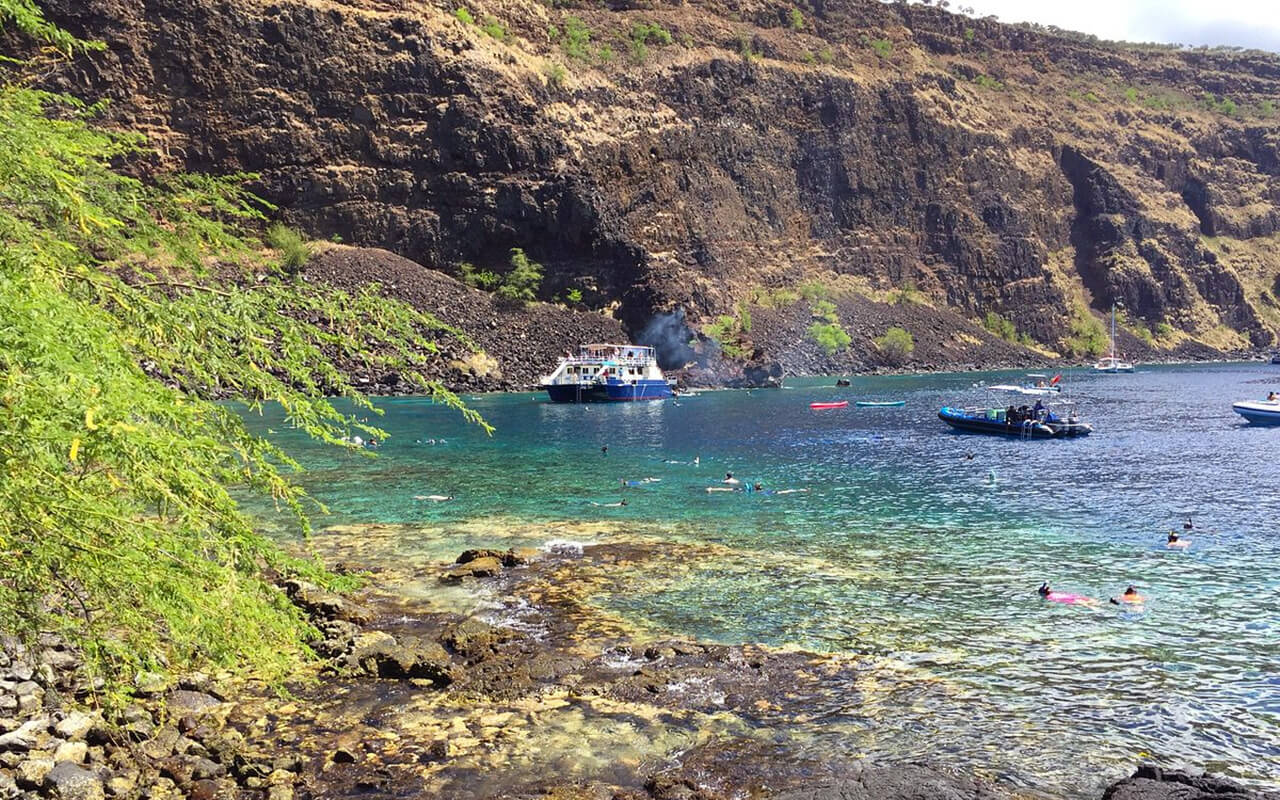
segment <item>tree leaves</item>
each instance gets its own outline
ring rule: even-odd
[[[423,377],[436,355],[435,337],[462,335],[371,287],[352,293],[314,288],[267,262],[246,229],[260,224],[268,207],[244,189],[245,176],[166,174],[141,179],[112,168],[142,151],[143,139],[93,127],[96,106],[12,84],[0,88],[0,508],[0,630],[29,635],[54,630],[81,644],[89,665],[109,677],[207,662],[249,665],[266,678],[288,675],[314,632],[264,575],[264,567],[329,580],[314,562],[287,557],[256,530],[235,499],[245,491],[273,498],[306,525],[306,495],[286,477],[299,464],[272,442],[248,433],[234,407],[278,402],[292,425],[337,447],[357,428],[381,439],[386,434],[354,418],[375,408],[333,361],[359,358],[371,370],[394,370],[474,423],[485,424],[444,387]],[[47,24],[28,0],[0,0],[0,22],[66,50],[88,47]],[[342,413],[328,400],[345,397],[357,412]]]

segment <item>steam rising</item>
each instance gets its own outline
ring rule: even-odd
[[[648,322],[637,338],[638,344],[654,347],[660,368],[664,370],[679,369],[695,359],[697,354],[688,344],[695,334],[686,324],[683,308],[671,312],[657,315]]]

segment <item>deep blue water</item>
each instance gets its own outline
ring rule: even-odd
[[[405,523],[424,532],[400,539],[398,557],[436,560],[471,545],[549,536],[547,524],[572,522],[579,536],[607,538],[626,530],[667,541],[719,545],[715,558],[633,574],[599,605],[648,628],[720,641],[793,645],[824,652],[873,654],[887,666],[858,708],[816,703],[807,747],[847,755],[924,756],[1068,793],[1088,793],[1145,757],[1214,770],[1275,785],[1280,779],[1280,429],[1250,428],[1230,410],[1230,403],[1280,389],[1280,368],[1254,364],[1145,368],[1128,376],[1068,372],[1064,381],[1097,432],[1085,439],[1031,442],[953,433],[935,416],[941,404],[985,404],[987,394],[973,385],[1021,379],[1017,373],[854,378],[852,388],[834,389],[832,380],[792,381],[789,389],[711,392],[670,402],[600,406],[551,405],[532,393],[468,398],[497,429],[491,438],[443,408],[415,398],[378,401],[387,414],[376,422],[392,434],[372,461],[307,444],[272,416],[250,423],[305,457],[304,485],[332,508],[331,523]],[[1042,581],[1104,601],[1098,609],[1045,604],[1034,592]],[[810,411],[810,400],[904,399],[903,408]],[[794,494],[707,493],[727,472],[770,489],[805,488]],[[1142,613],[1126,613],[1104,602],[1132,583],[1149,599]],[[1166,549],[1165,533],[1192,517],[1186,552]],[[412,499],[433,494],[455,496],[444,504]],[[660,478],[631,489],[618,481]]]

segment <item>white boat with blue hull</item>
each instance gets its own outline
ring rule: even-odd
[[[1264,400],[1262,401],[1244,401],[1233,403],[1232,410],[1246,419],[1252,425],[1280,425],[1280,400]]]
[[[619,402],[666,399],[672,397],[672,384],[659,369],[654,348],[627,344],[590,344],[581,346],[577,355],[571,355],[561,359],[555,371],[541,380],[540,385],[545,388],[551,401],[562,403]]]

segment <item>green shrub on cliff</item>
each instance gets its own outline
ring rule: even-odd
[[[586,61],[590,59],[590,45],[591,33],[589,29],[581,19],[575,16],[568,16],[564,22],[564,30],[560,45],[568,57]]]
[[[470,25],[475,23],[475,19],[469,10],[465,7],[460,7],[454,11],[455,18],[464,24]]]
[[[657,23],[636,23],[631,30],[631,39],[647,45],[664,46],[671,45],[674,40],[672,36],[667,30]]]
[[[0,87],[0,463],[0,630],[29,637],[55,631],[80,646],[89,669],[115,680],[142,670],[186,669],[198,664],[252,665],[263,678],[283,678],[303,655],[311,628],[263,574],[264,567],[329,580],[316,564],[287,557],[254,529],[232,492],[258,494],[295,513],[305,530],[307,496],[286,476],[297,464],[273,442],[249,433],[233,407],[212,401],[225,396],[252,410],[269,401],[282,405],[290,425],[336,447],[354,429],[382,438],[383,433],[355,419],[372,411],[370,403],[332,363],[333,356],[361,360],[374,370],[394,370],[477,422],[453,395],[421,374],[436,348],[426,335],[441,324],[369,288],[354,294],[308,286],[256,258],[244,228],[260,223],[262,203],[242,189],[242,177],[158,174],[144,182],[113,166],[145,155],[142,137],[104,131],[91,124],[97,108],[17,84]],[[57,45],[68,40],[48,29],[27,0],[0,0],[0,22]],[[353,410],[340,412],[324,395],[344,396]]]
[[[1071,333],[1063,342],[1072,354],[1078,356],[1099,356],[1109,349],[1109,335],[1103,323],[1091,315],[1085,306],[1081,305],[1074,308],[1070,327]]]
[[[876,338],[874,342],[882,357],[887,364],[894,366],[900,366],[906,363],[914,351],[914,341],[912,335],[903,328],[895,326],[890,328],[881,336]]]
[[[993,311],[987,313],[983,321],[983,327],[990,332],[1008,341],[1017,341],[1018,334],[1013,322],[1005,318]]]
[[[673,43],[674,39],[668,31],[657,23],[636,23],[631,29],[629,39],[629,50],[631,58],[636,64],[643,63],[647,58],[649,45],[667,46]]]
[[[749,346],[739,321],[736,317],[729,315],[720,315],[716,320],[703,326],[702,331],[705,336],[717,344],[724,355],[730,358],[741,360],[745,359],[749,353]]]
[[[480,25],[480,29],[487,35],[499,41],[506,41],[508,34],[504,25],[494,16],[486,14],[481,20]]]
[[[793,7],[788,13],[788,26],[791,30],[798,31],[804,29],[804,18],[802,13],[797,8]]]
[[[489,270],[480,270],[468,262],[462,262],[459,266],[460,275],[463,282],[472,287],[487,291],[493,290],[501,281],[501,277]]]
[[[877,39],[870,42],[871,49],[881,58],[887,58],[893,50],[892,41],[885,39]]]
[[[263,241],[270,247],[280,252],[280,263],[285,272],[291,275],[295,275],[299,273],[313,254],[312,245],[296,230],[277,222],[268,227]]]
[[[807,330],[809,337],[819,345],[827,355],[832,355],[848,347],[852,340],[849,334],[838,323],[828,322],[813,323]]]
[[[547,79],[548,85],[554,88],[559,88],[565,85],[567,78],[567,71],[564,66],[556,63],[549,63],[544,66],[543,72]]]
[[[495,292],[497,297],[508,302],[521,303],[530,302],[536,299],[536,294],[543,278],[542,265],[530,260],[521,248],[512,248],[510,252],[510,261],[511,271],[505,275]]]

